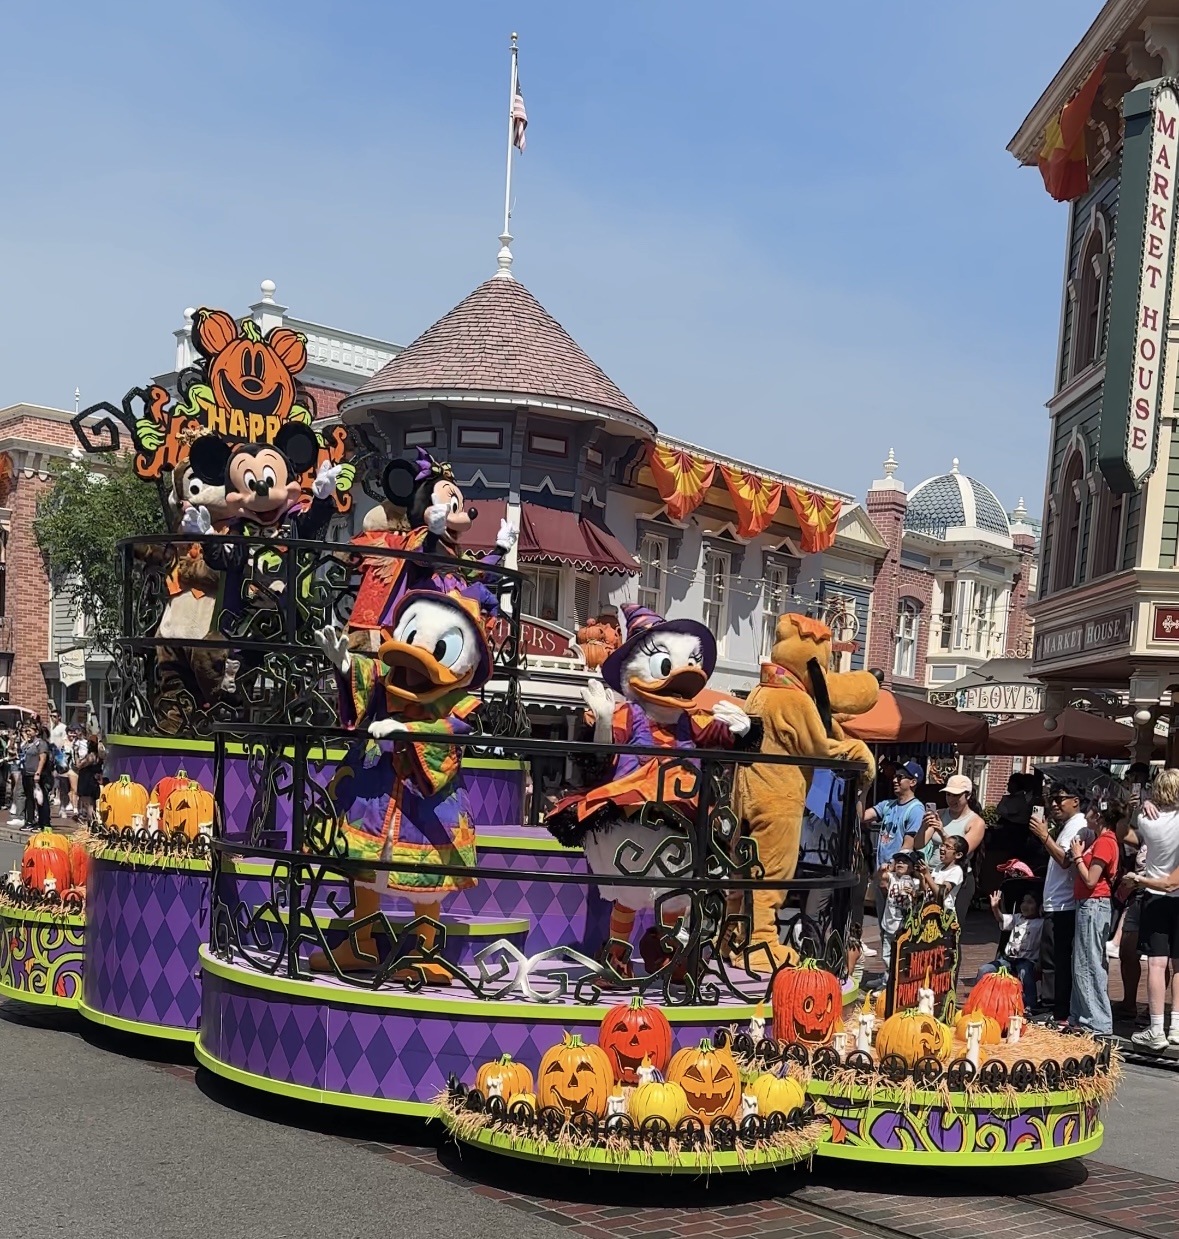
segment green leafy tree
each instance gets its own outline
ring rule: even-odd
[[[55,469],[51,485],[39,499],[33,531],[55,589],[67,595],[72,605],[87,618],[89,639],[96,648],[109,650],[121,629],[121,579],[116,544],[124,538],[166,531],[157,488],[135,475],[131,453],[116,458],[106,458],[98,469],[92,461],[74,460]]]

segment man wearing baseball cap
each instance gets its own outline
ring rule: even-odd
[[[923,808],[914,791],[925,775],[918,762],[910,761],[896,767],[893,779],[893,798],[883,800],[865,810],[862,819],[865,825],[880,822],[876,851],[875,878],[875,899],[878,921],[883,915],[886,899],[882,875],[898,850],[912,848],[922,823]]]

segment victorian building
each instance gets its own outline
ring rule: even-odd
[[[1140,84],[1179,73],[1179,4],[1172,0],[1109,0],[1034,105],[1007,149],[1025,166],[1048,159],[1063,107],[1078,95],[1084,157],[1075,149],[1070,169],[1076,188],[1061,187],[1055,196],[1069,200],[1054,385],[1047,402],[1049,452],[1045,482],[1042,572],[1029,609],[1036,622],[1032,669],[1046,686],[1046,707],[1051,713],[1073,702],[1137,723],[1139,756],[1149,756],[1156,736],[1173,723],[1172,690],[1179,681],[1179,438],[1176,432],[1176,309],[1171,297],[1174,224],[1171,204],[1177,148],[1174,96]]]

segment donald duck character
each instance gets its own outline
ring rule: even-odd
[[[348,636],[333,626],[317,632],[319,643],[337,668],[341,694],[341,717],[345,725],[363,731],[336,772],[330,792],[350,857],[423,866],[474,868],[477,841],[460,780],[461,748],[431,741],[431,737],[465,735],[475,730],[469,720],[481,703],[475,694],[491,675],[492,658],[476,601],[459,593],[415,590],[405,593],[394,608],[375,658],[348,650]],[[415,926],[425,956],[436,955],[442,943],[439,922],[442,900],[452,892],[476,885],[474,876],[392,869],[384,886],[411,901],[420,924]],[[345,971],[377,967],[379,958],[372,937],[380,908],[378,874],[370,870],[355,882],[356,925],[347,941],[331,953],[336,966]],[[427,959],[397,975],[447,985],[451,974],[443,963]],[[333,965],[321,951],[311,957],[312,970],[330,971]]]
[[[696,708],[695,700],[714,670],[717,654],[715,638],[703,624],[687,619],[667,620],[639,604],[622,604],[625,640],[602,664],[603,684],[591,680],[583,692],[587,709],[594,719],[595,742],[685,750],[730,748],[750,731],[750,718],[734,703],[722,700],[709,713]],[[678,855],[660,848],[695,816],[697,779],[685,762],[625,754],[617,756],[611,776],[605,783],[557,805],[545,821],[552,834],[566,846],[582,846],[593,874],[639,874],[650,864],[672,872],[689,868],[686,847]],[[666,891],[653,887],[602,884],[600,896],[613,902],[605,961],[623,980],[631,977],[630,940],[638,910],[659,908],[664,935],[652,928],[643,937],[639,948],[649,972],[657,970],[675,953],[665,948],[672,935],[686,941],[687,896],[662,898]]]

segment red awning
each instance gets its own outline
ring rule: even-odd
[[[634,556],[607,530],[583,516],[524,502],[521,506],[521,524],[518,559],[520,563],[567,565],[588,572],[637,574],[639,569]],[[478,515],[470,531],[462,540],[462,545],[469,550],[491,550],[506,512],[506,500],[480,500],[476,503]]]

